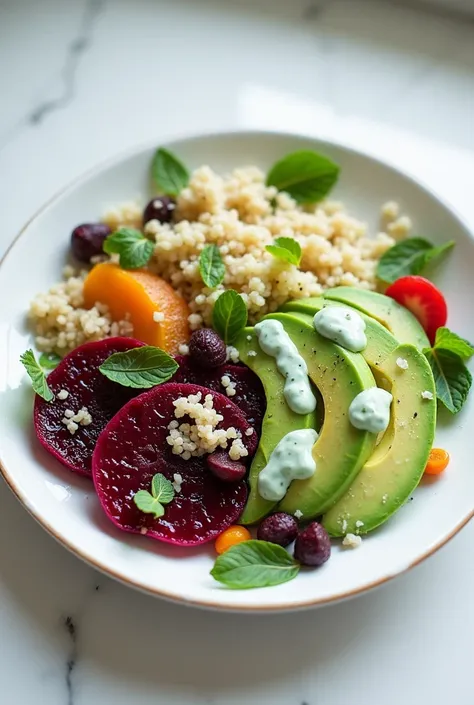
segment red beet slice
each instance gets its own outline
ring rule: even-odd
[[[236,394],[230,398],[233,403],[237,405],[244,414],[251,425],[260,433],[262,421],[266,408],[266,399],[262,383],[258,377],[247,366],[239,365],[225,364],[213,369],[204,369],[195,364],[190,356],[177,356],[176,360],[180,367],[172,378],[173,382],[182,383],[199,384],[226,395],[225,389],[221,382],[222,376],[227,375],[231,381],[236,383]]]
[[[99,435],[110,420],[123,405],[143,390],[124,387],[107,379],[99,370],[99,366],[113,353],[126,351],[143,345],[139,340],[123,337],[118,337],[84,344],[68,354],[48,377],[48,383],[55,397],[53,401],[48,403],[36,395],[34,410],[34,424],[37,437],[43,446],[64,465],[73,471],[90,477],[92,456]],[[73,436],[62,422],[66,409],[78,412],[82,407],[86,407],[91,415],[93,421],[87,426],[80,425]],[[56,394],[65,389],[69,393],[65,400],[58,399]]]
[[[251,427],[238,407],[224,395],[198,385],[167,383],[158,386],[134,399],[124,406],[109,423],[100,436],[93,456],[92,469],[95,487],[103,509],[112,522],[121,529],[133,533],[141,533],[164,542],[186,546],[201,544],[211,540],[234,522],[242,512],[247,496],[246,480],[234,483],[222,482],[207,469],[206,455],[185,460],[173,453],[165,438],[169,435],[168,425],[174,418],[174,407],[172,402],[178,398],[199,392],[203,395],[212,394],[215,409],[225,417],[218,428],[234,427],[242,432],[242,440],[251,455],[256,450],[257,438],[255,431],[249,437],[244,432]],[[181,490],[165,508],[165,515],[159,519],[141,512],[133,502],[133,497],[140,488],[150,491],[152,476],[160,472],[173,482],[174,474],[182,475]]]

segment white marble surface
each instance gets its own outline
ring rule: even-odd
[[[97,162],[133,144],[187,132],[239,126],[295,129],[342,140],[389,159],[433,186],[474,226],[472,203],[474,159],[474,23],[407,9],[405,0],[337,0],[322,2],[283,0],[0,0],[0,173],[2,212],[0,247],[3,251],[26,219],[63,184]],[[229,705],[263,703],[275,705],[375,705],[472,703],[471,664],[474,607],[473,524],[428,562],[380,590],[350,602],[307,613],[266,617],[239,617],[187,609],[140,595],[103,577],[66,552],[39,528],[0,482],[0,705],[43,703],[50,705]]]

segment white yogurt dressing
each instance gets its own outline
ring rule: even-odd
[[[393,398],[391,394],[385,390],[377,387],[374,387],[367,390],[360,392],[353,400],[349,407],[349,419],[353,426],[359,429],[368,431],[375,434],[386,430],[390,420],[390,408]]]
[[[296,479],[308,479],[316,472],[316,464],[312,454],[312,448],[318,436],[317,432],[313,429],[302,429],[288,433],[282,438],[273,451],[266,466],[260,473],[258,479],[258,492],[263,499],[276,502],[283,499],[292,481]]]
[[[255,330],[260,348],[267,354],[275,358],[278,371],[285,377],[284,392],[285,400],[292,411],[299,414],[308,414],[316,409],[316,399],[311,389],[306,363],[300,354],[296,346],[284,329],[280,321],[269,319],[255,325]]]
[[[365,333],[366,324],[360,315],[355,311],[347,307],[339,306],[326,306],[315,314],[313,320],[314,327],[320,335],[329,339],[352,352],[359,352],[365,349],[367,345],[367,339]]]

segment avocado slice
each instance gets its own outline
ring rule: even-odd
[[[421,350],[430,346],[427,336],[419,322],[411,312],[391,298],[375,292],[351,287],[337,287],[326,291],[323,295],[325,299],[336,301],[348,305],[365,313],[375,319],[391,332],[396,339],[401,343],[411,344]]]
[[[375,435],[354,428],[349,421],[348,412],[349,405],[358,393],[376,385],[369,367],[359,353],[352,353],[321,336],[314,330],[312,323],[290,313],[275,313],[264,317],[279,320],[305,360],[310,378],[321,394],[324,402],[324,420],[320,434],[313,448],[313,456],[316,462],[316,473],[308,480],[294,480],[285,497],[279,504],[279,510],[292,514],[300,510],[306,520],[318,516],[331,507],[345,491],[373,451],[376,439]],[[280,438],[290,430],[281,425]]]
[[[269,458],[276,445],[286,433],[300,429],[317,428],[317,417],[318,409],[314,412],[304,415],[298,414],[291,410],[286,401],[283,393],[285,380],[278,370],[274,358],[264,353],[260,348],[254,329],[249,327],[244,329],[233,344],[239,351],[240,358],[261,380],[265,391],[267,406],[262,426],[260,442],[250,467],[249,476],[250,493],[244,511],[239,520],[242,524],[252,524],[258,522],[277,505],[262,498],[258,492],[258,478],[259,474],[267,464]]]
[[[331,536],[342,536],[347,533],[367,533],[383,523],[406,501],[421,479],[434,438],[436,419],[436,392],[432,373],[425,356],[412,345],[400,345],[380,365],[381,372],[391,381],[393,399],[391,425],[372,456],[366,463],[347,491],[323,517],[323,524]],[[399,357],[408,361],[408,367],[405,371],[395,363]],[[433,393],[433,399],[424,399],[421,395],[424,390]]]
[[[399,342],[384,326],[374,319],[360,311],[357,311],[366,324],[367,347],[361,353],[377,379],[377,372],[381,361],[393,350],[399,345]],[[292,315],[304,315],[306,322],[312,323],[313,316],[325,306],[336,306],[347,305],[338,301],[326,300],[322,297],[310,297],[288,302],[279,309],[284,312],[292,312]]]

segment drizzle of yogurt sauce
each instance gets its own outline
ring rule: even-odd
[[[347,307],[341,306],[328,306],[323,308],[314,315],[313,322],[314,327],[320,335],[329,339],[352,352],[359,352],[365,349],[367,345],[367,339],[365,333],[366,324],[360,315],[355,311]]]
[[[271,454],[267,464],[260,473],[258,479],[258,492],[263,499],[275,502],[283,499],[293,479],[308,479],[316,472],[316,464],[312,454],[312,448],[318,436],[317,432],[313,429],[302,429],[287,433],[280,441]]]
[[[282,376],[285,377],[284,392],[285,400],[292,411],[299,414],[308,414],[316,409],[316,399],[311,389],[306,363],[300,354],[296,346],[286,332],[281,322],[272,319],[262,321],[255,325],[255,330],[260,348],[267,354],[275,358],[277,367]]]
[[[355,428],[367,431],[376,434],[386,430],[390,420],[390,407],[393,399],[392,394],[383,389],[376,387],[362,391],[354,398],[349,407],[349,417],[350,421]]]

